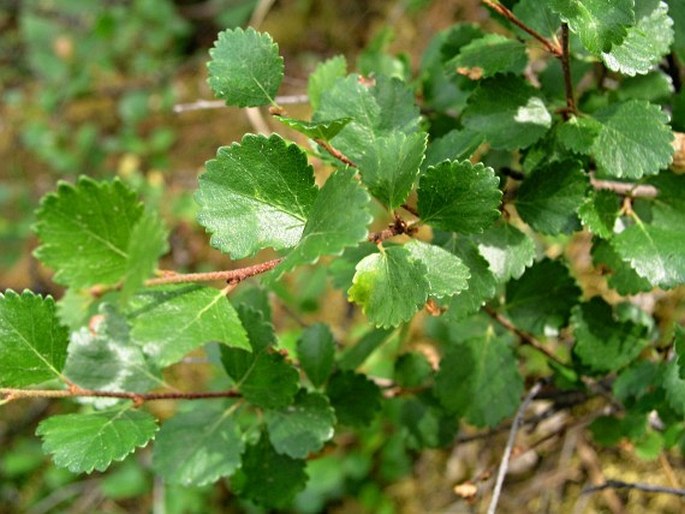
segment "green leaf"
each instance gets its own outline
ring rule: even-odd
[[[348,291],[349,300],[360,305],[371,322],[378,327],[391,327],[407,321],[427,302],[429,286],[426,277],[426,268],[420,261],[414,260],[408,250],[400,246],[385,247],[381,253],[374,253],[361,260],[357,265],[352,287]]]
[[[407,447],[416,449],[446,447],[453,443],[454,437],[454,428],[459,422],[458,418],[452,414],[446,413],[444,408],[431,396],[424,394],[401,397],[401,406],[400,419],[401,425],[407,433]]]
[[[482,135],[470,130],[464,129],[454,129],[443,136],[435,139],[428,145],[425,158],[421,165],[422,172],[430,166],[434,166],[445,160],[458,161],[462,161],[470,158],[477,148],[483,143],[484,139]]]
[[[82,176],[74,186],[60,181],[57,191],[44,197],[36,214],[37,218],[35,230],[42,243],[35,251],[35,256],[46,265],[55,269],[54,282],[77,288],[89,287],[97,284],[110,285],[117,284],[133,265],[128,250],[133,243],[132,234],[135,226],[142,214],[143,208],[135,194],[118,180],[107,182],[98,182]]]
[[[244,327],[248,335],[250,346],[254,355],[276,344],[276,337],[272,323],[265,318],[265,313],[247,305],[243,304],[236,307],[240,320]],[[231,350],[233,348],[223,347],[221,349]]]
[[[258,311],[262,316],[265,321],[270,323],[272,318],[272,309],[269,296],[269,292],[259,284],[255,282],[245,282],[236,290],[232,294],[232,299],[231,303],[236,306],[240,316],[242,316],[241,311],[247,309]],[[250,331],[244,323],[249,336]]]
[[[685,283],[685,234],[682,230],[682,226],[647,224],[637,218],[635,224],[629,227],[614,238],[611,244],[624,261],[628,262],[638,275],[646,279],[651,283],[665,289],[669,289]]]
[[[109,304],[102,304],[98,315],[92,318],[88,327],[83,327],[72,333],[64,373],[70,381],[83,388],[107,391],[145,392],[162,382],[158,372],[146,359],[140,346],[131,341],[129,327],[125,317]],[[117,401],[110,399],[96,399],[96,405],[110,405]]]
[[[454,49],[456,53],[446,56],[441,51],[449,35],[460,28],[466,27],[466,31],[475,32],[475,25],[454,24],[451,28],[433,34],[424,51],[420,61],[419,78],[421,82],[422,103],[427,108],[433,109],[438,112],[443,112],[449,109],[461,111],[465,105],[467,99],[476,84],[463,77],[457,77],[453,81],[444,67],[444,62],[458,52],[458,48]],[[478,31],[477,36],[483,35]]]
[[[152,275],[156,268],[159,258],[168,251],[167,237],[168,233],[161,219],[155,214],[145,210],[132,230],[127,251],[128,259],[119,301],[125,302],[137,289],[143,285],[144,281]]]
[[[631,438],[634,445],[634,451],[636,456],[644,460],[655,460],[664,450],[664,435],[651,429],[638,438]]]
[[[499,207],[502,195],[498,187],[499,179],[492,168],[486,167],[481,163],[474,165],[469,161],[455,162],[445,161],[435,166],[429,167],[420,179],[418,191],[418,209],[423,222],[440,229],[464,234],[479,233],[492,224],[500,215]]]
[[[516,208],[522,219],[539,233],[555,235],[561,233],[570,233],[580,228],[577,212],[585,199],[585,193],[589,185],[589,178],[583,171],[581,163],[574,161],[553,162],[541,168],[537,168],[530,176],[525,179],[517,193]]]
[[[667,0],[669,7],[669,13],[674,22],[674,31],[675,33],[673,49],[681,62],[685,62],[685,5],[679,0]]]
[[[316,323],[306,328],[302,333],[297,343],[297,352],[302,369],[315,387],[321,387],[328,377],[333,369],[335,348],[335,342],[329,327],[325,324],[321,323]]]
[[[638,361],[629,367],[621,371],[612,386],[613,392],[617,399],[627,405],[631,399],[639,399],[647,395],[654,394],[654,391],[658,389],[663,379],[663,364],[650,361]]]
[[[491,271],[500,282],[505,282],[512,278],[519,278],[524,272],[526,268],[532,265],[536,254],[535,244],[532,239],[509,223],[502,223],[493,226],[483,234],[473,237],[478,246],[478,251],[486,260]]]
[[[410,352],[402,354],[398,357],[395,363],[395,367],[394,380],[397,385],[403,388],[411,388],[420,387],[432,374],[433,369],[426,357],[422,353],[416,352]]]
[[[595,113],[596,119],[603,125],[592,146],[592,153],[598,165],[598,172],[604,177],[624,179],[638,179],[646,175],[654,175],[671,163],[673,151],[671,144],[673,136],[668,124],[668,117],[659,107],[640,100],[633,100],[622,103],[613,104]]]
[[[625,366],[634,360],[640,353],[647,343],[645,338],[646,332],[645,327],[629,321],[619,321],[614,314],[610,305],[600,298],[596,297],[587,302],[576,306],[572,310],[571,323],[576,342],[573,348],[574,354],[578,356],[583,364],[595,372],[605,372],[614,371]]]
[[[446,63],[446,67],[461,75],[465,75],[473,79],[487,78],[499,73],[511,72],[517,74],[522,73],[528,61],[524,44],[519,41],[497,34],[488,34],[483,37],[472,41],[461,48],[458,55]]]
[[[212,234],[211,245],[237,259],[253,255],[260,250],[267,247],[278,249],[294,247],[300,239],[311,208],[317,194],[312,167],[308,164],[306,154],[296,145],[287,143],[278,135],[267,137],[248,134],[243,137],[242,142],[218,149],[217,158],[206,163],[207,170],[200,178],[196,198],[200,206],[198,221]]]
[[[390,46],[395,38],[395,31],[391,24],[387,24],[375,32],[375,33],[364,49],[359,54],[356,61],[356,66],[360,73],[365,76],[372,77],[382,75],[399,78],[404,80],[407,79],[410,73],[406,56],[401,54],[397,57],[391,54]]]
[[[651,283],[646,279],[640,276],[628,263],[623,261],[621,257],[614,249],[608,241],[597,241],[592,247],[593,264],[600,265],[604,274],[608,273],[608,285],[622,295],[627,295],[650,291],[653,287]]]
[[[393,131],[389,135],[377,137],[375,144],[366,151],[357,163],[363,181],[371,193],[390,209],[394,209],[400,206],[406,199],[410,192],[419,173],[419,168],[425,153],[427,138],[427,134],[420,132],[407,135],[399,131]]]
[[[614,192],[607,190],[594,190],[591,194],[579,208],[578,213],[584,226],[593,233],[603,238],[609,238],[613,235],[613,231],[620,209],[620,199]]]
[[[506,288],[506,309],[515,325],[521,329],[535,333],[544,333],[547,326],[556,329],[566,326],[572,307],[576,304],[581,291],[567,269],[561,262],[545,259],[530,267],[519,279],[508,282]]]
[[[87,290],[69,288],[65,291],[60,300],[56,302],[57,314],[61,322],[67,326],[70,330],[76,330],[88,323],[91,316],[96,313],[94,308],[98,300]]]
[[[4,294],[0,293],[0,385],[4,387],[23,387],[62,377],[62,371],[67,356],[68,330],[61,325],[55,310],[55,301],[49,296],[44,298],[26,290],[20,295],[8,289]]]
[[[571,30],[579,36],[582,43],[591,53],[597,54],[608,51],[613,45],[620,44],[626,36],[628,26],[633,24],[635,20],[635,13],[633,8],[634,0],[613,0],[609,3],[605,0],[550,0],[550,7],[560,15],[563,21],[567,22]]]
[[[348,117],[324,122],[315,122],[300,120],[283,116],[277,116],[277,119],[285,125],[310,138],[316,140],[323,140],[328,141],[337,135],[352,119]]]
[[[216,482],[219,478],[232,475],[241,464],[241,455],[244,449],[244,442],[232,415],[235,409],[220,410],[213,408],[196,408],[175,415],[163,424],[157,436],[153,450],[153,469],[167,482],[172,484],[200,486]]]
[[[352,285],[353,278],[356,272],[356,264],[365,257],[378,251],[377,245],[368,241],[362,243],[355,247],[347,248],[342,255],[333,260],[327,268],[332,278],[333,285],[337,288],[347,291]]]
[[[301,390],[296,397],[293,404],[283,409],[266,411],[265,420],[271,444],[278,453],[294,458],[305,458],[311,453],[317,452],[323,447],[324,443],[333,437],[335,420],[334,412],[325,396],[317,393],[311,393]]]
[[[281,408],[290,404],[298,390],[299,384],[299,376],[295,368],[286,362],[284,356],[279,353],[262,352],[255,357],[248,371],[238,382],[238,388],[248,402],[258,407],[273,409]]]
[[[359,162],[365,153],[375,147],[377,137],[389,135],[394,132],[400,132],[409,135],[419,131],[420,113],[411,90],[399,80],[381,75],[372,80],[364,79],[358,75],[354,74],[342,79],[337,80],[335,84],[321,95],[319,108],[313,115],[313,121],[323,121],[349,117],[353,119],[332,141],[333,146],[342,152],[354,162]]]
[[[278,48],[269,34],[258,32],[251,28],[245,29],[237,28],[222,31],[210,52],[211,60],[208,64],[209,75],[208,82],[217,97],[225,100],[227,104],[242,107],[253,107],[273,103],[284,74],[284,64]]]
[[[339,368],[344,371],[353,371],[362,365],[389,337],[395,330],[389,328],[381,329],[374,329],[372,328],[361,337],[354,345],[346,348],[339,358],[338,363]]]
[[[414,239],[404,246],[410,253],[412,258],[423,263],[427,269],[426,277],[429,287],[429,295],[438,298],[448,297],[454,295],[467,288],[470,275],[468,268],[456,255],[440,247]]]
[[[526,83],[522,78],[511,75],[500,75],[482,81],[469,99],[467,107],[461,120],[466,128],[483,135],[494,149],[512,150],[529,146],[539,140],[551,127],[552,119],[538,91]]]
[[[609,52],[602,52],[602,60],[610,70],[631,76],[638,74],[646,74],[667,54],[674,39],[673,21],[668,15],[668,6],[662,2],[654,2],[650,0],[636,0],[637,5],[642,4],[646,5],[651,4],[655,6],[653,10],[639,18],[636,24],[628,29],[626,38],[618,45],[614,45]]]
[[[340,255],[346,247],[351,247],[367,239],[367,227],[372,220],[369,210],[370,197],[354,178],[355,173],[353,169],[337,170],[326,182],[320,191],[312,206],[300,240],[295,247],[274,270],[273,275],[275,279],[298,266],[315,263],[322,255]]]
[[[462,47],[472,41],[485,35],[482,29],[477,25],[473,23],[462,23],[460,22],[453,25],[447,30],[443,39],[443,43],[440,49],[443,61],[446,61],[457,55]]]
[[[674,350],[677,357],[677,360],[679,372],[679,376],[681,379],[685,379],[685,330],[681,325],[676,325],[674,333]]]
[[[231,481],[232,486],[240,496],[271,509],[280,509],[288,506],[296,494],[304,488],[308,478],[305,472],[305,461],[277,453],[268,440],[266,434],[262,434],[260,440],[256,444],[248,446],[243,456],[241,468]]]
[[[237,314],[227,299],[224,291],[208,287],[193,285],[172,285],[152,288],[139,293],[131,300],[129,314],[132,324],[131,337],[159,366],[164,367],[179,361],[189,352],[209,342],[219,342],[229,346],[249,349],[250,347],[245,330],[241,324]]]
[[[685,379],[680,377],[680,367],[678,361],[672,360],[666,364],[666,368],[664,372],[663,382],[663,386],[666,393],[666,399],[668,403],[675,412],[681,416],[685,416]]]
[[[647,279],[652,284],[667,289],[673,288],[685,283],[685,232],[681,229],[685,223],[685,177],[673,174],[663,174],[651,181],[659,189],[659,195],[654,201],[646,202],[642,205],[635,204],[632,213],[633,224],[614,237],[611,241],[616,252],[642,277]]]
[[[558,126],[556,133],[557,141],[566,149],[577,154],[586,155],[590,153],[593,144],[597,136],[602,129],[602,125],[592,118],[571,116],[568,120]]]
[[[112,461],[121,461],[138,447],[145,446],[158,429],[155,418],[145,411],[132,409],[131,403],[114,409],[84,414],[73,414],[54,416],[45,419],[38,426],[36,432],[43,440],[43,448],[45,452],[53,455],[54,462],[57,466],[66,468],[75,473],[90,473],[94,470],[103,471],[108,468]]]
[[[479,310],[485,302],[496,294],[497,279],[489,267],[489,263],[479,252],[475,243],[467,239],[451,236],[442,246],[460,258],[469,269],[470,273],[467,289],[451,299],[448,307],[447,316],[455,320],[461,319]]]
[[[237,311],[241,322],[248,335],[251,351],[237,348],[231,348],[221,344],[220,349],[222,365],[227,373],[234,381],[239,382],[252,367],[258,355],[274,345],[276,341],[273,325],[264,318],[264,313],[245,305],[238,305]]]
[[[331,377],[327,386],[326,392],[335,411],[335,415],[339,423],[343,425],[359,427],[368,426],[381,409],[381,392],[378,386],[363,375],[348,371],[338,371]]]
[[[322,94],[333,86],[338,79],[344,77],[347,72],[347,64],[344,56],[338,55],[318,64],[315,70],[309,75],[307,88],[310,105],[314,111],[319,109],[319,101]]]
[[[659,103],[674,94],[674,89],[671,77],[658,68],[644,75],[638,75],[634,77],[628,77],[621,82],[621,87],[616,92],[616,98],[621,101],[636,99],[644,100],[655,103]]]
[[[558,32],[561,22],[559,16],[551,10],[550,6],[546,3],[542,3],[538,0],[522,0],[514,5],[513,11],[517,18],[525,23],[529,27],[533,29],[540,34],[548,38],[554,37]],[[524,37],[530,39],[531,35],[521,30],[516,31]]]
[[[493,329],[483,336],[450,347],[440,362],[440,368],[435,379],[435,392],[442,405],[451,412],[464,417],[471,423],[480,427],[485,426],[494,427],[502,420],[512,415],[516,412],[523,389],[523,381],[518,370],[516,361],[509,346],[495,335]]]
[[[588,426],[594,440],[598,443],[604,446],[610,446],[617,445],[625,435],[626,428],[621,421],[614,416],[600,416],[591,421],[593,422]]]

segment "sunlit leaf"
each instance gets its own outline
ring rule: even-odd
[[[239,28],[225,30],[219,33],[218,38],[210,52],[211,60],[208,64],[209,75],[208,82],[217,97],[225,100],[227,104],[243,107],[259,106],[273,102],[283,77],[284,65],[277,46],[269,34],[259,33],[250,27],[245,30]]]
[[[76,473],[82,472],[90,473],[94,470],[103,471],[114,461],[121,461],[138,447],[145,446],[154,435],[158,428],[154,417],[143,410],[134,409],[128,404],[113,409],[85,414],[71,414],[48,417],[40,423],[36,432],[43,440],[43,447],[46,452],[52,454],[55,464]]]
[[[67,354],[68,330],[62,326],[56,314],[54,300],[49,296],[44,298],[27,291],[20,294],[8,289],[4,294],[0,293],[0,385],[7,387],[22,387],[61,377]]]

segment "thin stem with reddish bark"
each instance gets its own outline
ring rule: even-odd
[[[246,279],[268,271],[272,269],[281,262],[282,259],[274,259],[272,260],[238,269],[212,272],[183,274],[175,273],[145,281],[145,286],[152,286],[168,284],[183,283],[208,282],[221,280],[231,284],[236,284]]]
[[[570,65],[570,55],[569,32],[569,28],[567,23],[562,23],[561,28],[562,54],[559,56],[562,66],[564,78],[566,101],[566,110],[565,117],[567,118],[569,113],[577,114],[577,110],[574,96]]]
[[[549,350],[538,340],[532,335],[518,328],[507,318],[487,305],[484,310],[493,320],[497,321],[500,325],[520,338],[521,342],[535,349],[539,352],[543,354],[549,359],[562,366],[566,366],[566,364]]]
[[[394,222],[385,229],[379,232],[373,232],[368,235],[368,241],[378,244],[385,240],[395,236],[404,234],[411,235],[415,233],[418,227],[416,223],[408,223],[398,216],[396,216]]]
[[[561,57],[562,53],[562,49],[557,45],[518,19],[514,13],[506,7],[495,0],[483,0],[484,3],[503,16],[511,22],[523,30],[541,43],[545,48],[548,51],[556,57]]]
[[[634,198],[638,197],[647,198],[653,198],[658,195],[658,191],[656,187],[646,184],[637,184],[591,178],[591,184],[595,189],[608,190],[612,191],[620,195]]]
[[[314,141],[318,144],[332,156],[343,163],[349,166],[354,168],[358,168],[358,166],[339,150],[335,148],[328,142],[322,139],[315,139]]]
[[[147,393],[125,392],[94,390],[81,388],[73,385],[67,389],[59,390],[29,389],[0,388],[0,396],[4,397],[4,402],[30,398],[59,398],[92,397],[129,399],[138,404],[148,401],[167,400],[192,400],[218,398],[234,398],[243,396],[238,392],[234,390],[195,392],[169,392]]]
[[[168,272],[163,276],[146,280],[144,286],[149,287],[170,284],[177,284],[222,281],[234,286],[246,279],[269,271],[277,266],[283,260],[279,258],[237,269],[198,273],[185,273]],[[375,243],[379,243],[394,236],[402,234],[412,235],[417,228],[415,223],[409,223],[396,216],[394,223],[382,231],[369,233],[368,240]],[[90,289],[90,293],[94,296],[100,296],[108,291],[120,289],[121,284],[113,286],[95,286]]]

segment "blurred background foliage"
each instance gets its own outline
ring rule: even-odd
[[[229,267],[227,258],[209,248],[205,234],[196,226],[192,193],[204,161],[213,157],[217,148],[240,138],[264,121],[232,108],[174,113],[174,105],[212,98],[205,81],[207,53],[219,30],[250,23],[272,34],[286,60],[286,77],[281,94],[302,94],[316,62],[343,53],[363,74],[373,70],[409,78],[415,76],[423,54],[435,34],[458,21],[484,22],[489,16],[478,0],[280,0],[0,0],[0,290],[27,288],[59,297],[61,293],[29,254],[36,244],[30,230],[37,201],[61,179],[71,180],[81,174],[99,177],[118,176],[138,190],[146,203],[158,206],[172,232],[166,266],[181,272]],[[295,499],[294,512],[381,513],[471,512],[453,491],[454,485],[474,476],[486,476],[499,460],[507,430],[464,436],[453,448],[417,451],[426,442],[413,443],[379,421],[410,417],[429,424],[430,413],[413,411],[399,400],[387,402],[385,417],[308,464],[309,486]],[[203,488],[166,487],[150,473],[150,454],[146,449],[103,472],[82,477],[52,466],[33,434],[37,421],[48,415],[78,409],[74,403],[36,400],[3,406],[0,418],[0,445],[5,449],[0,464],[0,513],[199,513],[264,512],[235,498],[223,482]],[[572,480],[579,474],[619,468],[625,481],[672,472],[663,462],[638,460],[630,448],[617,447],[602,454],[602,462],[577,430],[559,444],[542,448],[549,455],[544,466],[535,452],[527,452],[512,466],[510,499],[502,502],[502,512],[545,512],[572,512],[559,495],[556,480]],[[303,321],[322,320],[355,333],[364,327],[351,324],[342,295],[330,293],[324,267],[315,272],[298,274],[275,292],[285,301],[272,313],[283,346],[295,343]],[[442,321],[430,318],[386,338],[372,331],[364,355],[349,355],[349,359],[367,359],[366,370],[382,377],[403,339],[455,341],[480,327],[466,327],[457,335]],[[201,384],[213,379],[201,363],[171,368],[170,382]],[[678,499],[644,496],[631,503],[640,512],[678,512]],[[456,88],[448,98],[427,98],[438,110],[461,101]],[[537,440],[558,429],[561,420],[555,419],[527,437]],[[162,418],[178,407],[161,401],[152,406]],[[570,462],[568,445],[577,447],[581,462]],[[259,300],[261,294],[245,287],[239,294]],[[305,116],[304,107],[292,106],[291,114]],[[430,50],[422,66],[430,69]],[[572,412],[580,421],[587,412]],[[529,356],[528,365],[535,366],[535,356]]]

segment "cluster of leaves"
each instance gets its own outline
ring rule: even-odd
[[[241,141],[219,149],[198,182],[199,223],[211,234],[211,246],[235,259],[249,258],[268,248],[281,252],[282,260],[262,278],[263,285],[227,300],[226,289],[186,284],[146,285],[166,249],[167,233],[159,217],[120,182],[83,178],[44,197],[37,214],[38,260],[55,270],[54,281],[69,288],[59,304],[29,292],[0,295],[0,386],[17,390],[46,382],[64,384],[90,403],[81,413],[48,417],[37,430],[56,463],[78,473],[102,470],[154,438],[152,468],[169,483],[202,485],[227,477],[239,496],[274,509],[288,505],[311,477],[314,458],[340,429],[367,427],[381,412],[405,452],[452,444],[461,422],[492,428],[517,411],[527,378],[547,377],[552,387],[587,392],[587,383],[609,384],[623,408],[591,425],[597,439],[610,445],[628,437],[644,456],[655,456],[663,447],[685,446],[685,335],[673,310],[657,319],[628,298],[658,288],[663,296],[685,282],[685,178],[670,171],[673,135],[665,108],[681,113],[670,77],[657,66],[669,51],[685,61],[685,18],[679,2],[643,1],[520,0],[505,23],[519,38],[488,34],[471,24],[458,24],[437,35],[427,48],[417,83],[424,99],[422,115],[402,66],[391,57],[364,60],[366,75],[348,73],[346,60],[339,56],[319,64],[308,83],[312,120],[291,119],[275,101],[285,66],[271,37],[248,28],[223,31],[210,54],[209,85],[229,105],[252,107],[270,104],[280,122],[311,140],[308,150],[277,135],[245,135]],[[291,344],[274,331],[267,293],[294,271],[331,257],[329,277],[373,324],[353,346],[322,322],[304,328]],[[214,399],[198,402],[161,423],[139,405],[149,391],[166,386],[159,372],[204,345],[213,364],[224,373]],[[436,342],[437,363],[405,339],[407,326],[426,305],[438,317],[427,322],[427,332]],[[579,265],[558,250],[576,244],[588,255],[603,294],[590,297],[590,287],[578,279]],[[532,376],[522,376],[519,359],[536,360],[518,345],[533,342],[545,362]],[[367,362],[393,338],[400,355],[375,372]],[[527,54],[541,44],[559,51],[541,59],[532,78]],[[319,188],[308,153],[334,169]],[[391,222],[390,230],[368,236],[373,221]],[[600,88],[582,89],[595,69],[600,70]],[[376,378],[390,379],[395,394],[384,394]],[[648,423],[653,411],[660,423]],[[87,295],[94,288],[106,295]]]

